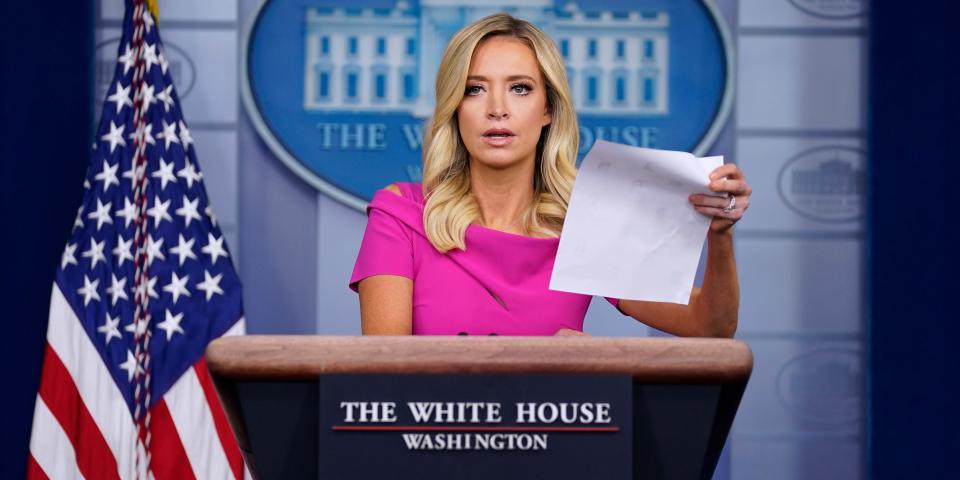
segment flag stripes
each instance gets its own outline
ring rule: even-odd
[[[56,284],[51,301],[51,316],[42,377],[38,395],[28,467],[28,478],[54,478],[88,478],[93,479],[134,478],[133,449],[135,432],[130,414],[112,379],[99,362],[99,357]],[[149,432],[152,438],[150,469],[157,480],[199,478],[203,479],[230,478],[242,479],[247,476],[241,454],[205,363],[201,357],[150,410],[152,418]],[[110,402],[91,402],[89,410],[83,396],[114,400]],[[107,425],[114,441],[112,446],[101,429],[101,425]],[[242,334],[243,320],[226,334]],[[66,362],[57,354],[57,347],[65,353]],[[103,386],[102,391],[92,391],[91,385]],[[98,412],[105,420],[98,421],[92,412]],[[118,413],[109,414],[111,402]],[[78,376],[86,381],[75,382]]]
[[[115,459],[120,477],[125,479],[134,477],[135,431],[133,420],[126,402],[86,332],[56,283],[52,291],[47,337],[48,346],[55,352],[73,381],[72,385],[98,427]]]
[[[33,459],[46,476],[57,479],[78,478],[84,478],[78,466],[73,445],[59,424],[42,399],[38,399],[35,404],[33,423],[33,434],[31,438],[30,451]]]
[[[243,470],[244,462],[239,447],[236,442],[227,442],[227,438],[232,440],[233,432],[226,415],[221,405],[211,375],[203,358],[193,366],[207,403],[217,435],[220,439],[231,470],[236,478],[243,478]]]
[[[57,354],[47,345],[44,357],[44,368],[41,379],[38,396],[55,418],[73,447],[76,457],[77,466],[86,478],[93,478],[106,480],[119,479],[117,463],[110,449],[92,417],[81,399],[73,381]]]
[[[156,480],[185,480],[199,478],[224,478],[222,477],[198,477],[192,468],[180,436],[164,400],[160,400],[151,408],[150,413],[152,418],[149,431],[152,437],[151,442],[152,455],[149,464]],[[200,435],[202,432],[196,432],[190,435]]]

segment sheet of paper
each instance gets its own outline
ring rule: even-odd
[[[723,164],[723,156],[698,158],[689,153],[641,148],[601,141],[597,141],[585,158],[579,170],[565,220],[549,288],[554,290],[626,299],[687,304],[711,219],[696,211],[688,200],[689,195],[695,193],[714,194],[708,190],[708,173]]]

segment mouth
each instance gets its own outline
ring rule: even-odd
[[[487,138],[498,138],[513,137],[516,135],[511,130],[502,128],[497,128],[493,129],[490,129],[484,132],[483,136]]]
[[[496,129],[490,129],[484,132],[482,136],[483,141],[489,145],[495,147],[502,147],[512,143],[512,142],[516,136],[511,130],[507,129],[498,128]]]

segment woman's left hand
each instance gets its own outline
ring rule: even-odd
[[[709,174],[710,181],[708,188],[712,191],[718,193],[726,193],[728,197],[723,197],[699,194],[690,195],[689,199],[697,211],[712,218],[710,226],[711,232],[721,233],[728,232],[735,223],[742,218],[749,205],[752,189],[746,181],[742,171],[734,164],[724,164]]]

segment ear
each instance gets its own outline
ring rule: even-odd
[[[545,110],[544,113],[541,126],[544,127],[551,124],[552,122],[552,108],[548,105]]]

